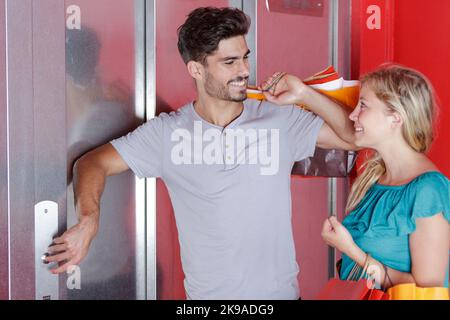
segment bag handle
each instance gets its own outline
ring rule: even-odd
[[[369,266],[370,253],[366,253],[366,256],[363,268],[360,266],[355,262],[353,267],[351,270],[347,279],[353,281],[358,281],[362,279],[363,278],[367,278],[366,272]]]

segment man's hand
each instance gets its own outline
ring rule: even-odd
[[[299,105],[303,103],[304,96],[312,89],[306,85],[298,78],[292,75],[278,72],[262,83],[259,87],[263,92],[267,100],[276,104],[280,105],[299,104]]]
[[[88,216],[83,216],[79,223],[75,225],[65,232],[62,236],[55,238],[53,244],[48,249],[49,256],[45,259],[48,262],[58,262],[59,266],[52,269],[51,272],[54,274],[65,272],[70,265],[78,265],[85,256],[87,255],[90,244],[97,232],[98,228],[98,214],[92,214]]]
[[[341,106],[328,97],[305,84],[297,77],[285,73],[277,72],[259,86],[268,101],[272,102],[279,105],[286,105],[293,104],[301,106],[307,106],[307,109],[322,118],[326,124],[322,127],[316,144],[322,148],[329,149],[358,150],[359,149],[354,143],[354,124],[349,118],[350,110],[346,107]]]
[[[87,255],[89,247],[98,230],[100,210],[99,205],[101,196],[105,187],[106,177],[119,174],[129,169],[127,164],[113,146],[109,142],[89,152],[76,161],[74,168],[74,176],[73,180],[77,214],[80,222],[65,232],[62,236],[55,238],[48,251],[51,255],[44,259],[48,262],[56,262],[60,265],[52,269],[51,272],[55,274],[65,272],[69,266],[78,264]]]

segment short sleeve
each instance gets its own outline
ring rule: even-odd
[[[412,234],[416,229],[416,219],[421,218],[431,217],[437,214],[442,213],[446,220],[450,222],[450,198],[449,181],[444,175],[438,172],[428,172],[421,175],[406,185],[398,186],[388,186],[376,184],[369,189],[360,204],[344,219],[343,223],[351,232],[354,237],[396,237]]]
[[[313,156],[314,153],[319,132],[324,122],[323,119],[311,112],[306,111],[296,106],[289,106],[287,110],[288,111],[287,128],[287,137],[289,145],[294,161],[298,161]]]
[[[163,118],[160,116],[152,119],[140,126],[138,128],[124,136],[111,141],[111,143],[134,173],[140,178],[147,177],[161,177],[163,169],[163,135],[164,133]]]
[[[412,199],[412,204],[409,225],[415,230],[417,218],[425,218],[433,216],[441,212],[448,222],[450,222],[450,185],[446,177],[441,174],[436,172],[432,172],[422,177],[416,181],[415,192],[411,195]]]

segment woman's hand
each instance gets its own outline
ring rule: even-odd
[[[337,249],[341,252],[349,256],[353,252],[356,246],[351,235],[347,229],[346,229],[333,215],[324,221],[322,232],[322,236],[325,242],[329,245]]]
[[[278,71],[262,83],[258,88],[263,91],[265,96],[268,101],[275,103],[279,105],[297,104],[300,105],[304,103],[305,97],[308,93],[312,89],[306,85],[298,78],[292,75],[283,73]]]

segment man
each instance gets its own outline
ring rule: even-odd
[[[74,173],[75,194],[79,223],[55,240],[50,252],[57,254],[48,258],[49,261],[66,262],[52,272],[63,272],[70,264],[78,264],[87,253],[90,243],[98,230],[99,204],[106,177],[131,169],[140,177],[161,177],[167,185],[174,209],[178,228],[187,299],[299,299],[297,279],[298,267],[296,263],[291,221],[290,173],[295,162],[313,155],[315,147],[352,149],[353,145],[344,141],[353,139],[353,130],[348,115],[341,107],[304,85],[294,77],[287,75],[278,82],[270,78],[265,87],[272,86],[272,92],[265,94],[269,100],[290,105],[278,106],[272,103],[245,99],[249,73],[248,60],[249,51],[245,39],[250,23],[249,18],[239,9],[199,8],[190,13],[184,25],[180,26],[178,48],[197,87],[197,99],[174,112],[159,115],[126,136],[115,140],[88,153],[76,162]],[[317,115],[293,106],[297,102],[307,103]]]

